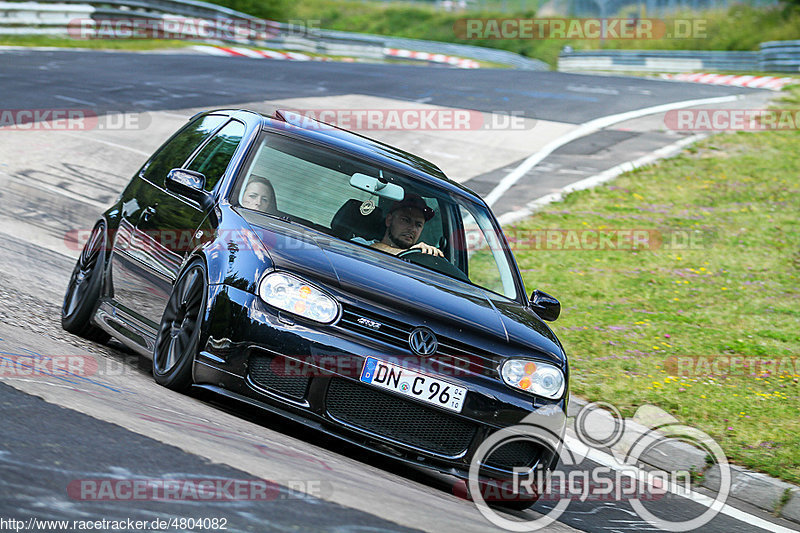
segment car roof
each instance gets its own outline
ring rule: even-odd
[[[359,134],[287,110],[277,110],[274,116],[269,116],[250,110],[238,110],[228,109],[224,110],[209,111],[208,113],[227,113],[238,118],[246,118],[242,115],[255,115],[260,119],[262,129],[288,133],[312,142],[349,151],[368,159],[376,160],[388,167],[394,167],[423,180],[434,186],[443,188],[460,195],[465,195],[480,204],[485,204],[481,197],[468,188],[448,178],[439,167],[425,159],[392,146]]]

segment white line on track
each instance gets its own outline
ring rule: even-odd
[[[145,156],[149,158],[152,154],[152,152],[147,152],[140,150],[124,145],[100,139],[94,138],[81,134],[73,134],[68,132],[62,131],[57,131],[59,134],[77,138],[83,140],[88,140],[114,147],[126,150]]]
[[[188,121],[195,113],[183,114],[167,111],[158,111],[154,112],[164,116],[176,118],[180,119],[184,121]]]
[[[75,103],[82,104],[90,106],[95,106],[98,104],[91,102],[74,98],[61,95],[54,95],[54,98],[56,98]]]
[[[676,153],[686,146],[706,137],[706,134],[696,134],[658,149],[635,160],[622,163],[597,174],[583,179],[566,186],[559,191],[540,197],[528,203],[524,208],[503,215],[497,218],[501,225],[511,224],[531,215],[537,210],[548,204],[559,201],[567,194],[579,190],[590,188],[611,180],[623,173],[654,162],[659,159],[667,157]]]
[[[733,95],[728,96],[680,101],[602,117],[585,123],[566,134],[552,141],[530,156],[500,181],[497,185],[484,199],[490,207],[507,192],[517,181],[546,157],[562,146],[574,140],[614,124],[648,115],[666,112],[671,110],[702,105],[722,103],[738,100],[742,96]]]
[[[580,456],[584,456],[597,463],[616,470],[622,467],[627,471],[635,471],[644,474],[637,479],[645,480],[651,486],[656,482],[663,482],[663,478],[657,478],[649,475],[645,472],[631,465],[622,465],[612,456],[594,448],[590,448],[574,437],[566,436],[565,443]],[[723,503],[719,512],[737,520],[774,533],[797,533],[798,530],[788,528],[760,518],[756,516]],[[659,484],[659,489],[664,489],[675,495],[685,498],[710,508],[715,502],[714,498],[691,490],[687,491],[682,488],[678,490],[672,482],[667,484]]]

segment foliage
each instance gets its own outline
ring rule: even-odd
[[[732,5],[726,9],[679,13],[664,18],[668,25],[675,18],[699,21],[706,34],[691,38],[663,38],[644,40],[623,39],[615,40],[521,39],[459,39],[453,26],[462,18],[533,18],[537,16],[534,10],[512,12],[493,11],[452,13],[439,10],[432,6],[416,5],[412,6],[387,3],[346,0],[299,0],[291,6],[288,18],[318,21],[318,27],[348,31],[452,42],[504,49],[529,57],[541,59],[554,66],[561,48],[568,45],[576,49],[620,48],[629,49],[735,50],[757,50],[759,43],[774,40],[797,39],[800,35],[800,6],[783,5],[767,8],[757,8],[739,4]]]

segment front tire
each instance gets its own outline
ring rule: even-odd
[[[200,345],[200,337],[205,309],[208,288],[206,270],[202,261],[195,261],[181,273],[173,288],[159,326],[153,354],[153,375],[156,382],[172,390],[184,391],[192,384],[192,366]]]
[[[96,309],[101,292],[103,281],[103,271],[105,263],[107,241],[104,223],[98,223],[93,230],[77,261],[69,281],[61,311],[61,321],[63,329],[69,332],[97,342],[106,342],[110,336],[92,324],[91,319]]]

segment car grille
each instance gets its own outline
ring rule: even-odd
[[[335,378],[330,381],[327,396],[327,412],[336,419],[356,427],[419,449],[447,456],[458,456],[466,451],[475,435],[477,429],[475,425],[443,412],[346,380]]]
[[[250,379],[259,386],[274,392],[297,399],[301,399],[305,397],[309,384],[310,378],[300,372],[284,375],[274,372],[272,363],[275,357],[265,354],[255,354],[249,358],[248,372]],[[275,365],[279,368],[284,368],[285,365]]]
[[[451,372],[457,375],[462,374],[497,375],[495,357],[491,354],[482,352],[469,345],[437,334],[438,348],[436,353],[425,359],[437,363],[440,370],[445,373]],[[414,327],[399,321],[349,306],[344,306],[340,324],[344,328],[405,349],[409,349],[409,336]],[[382,324],[379,329],[372,328],[359,322],[359,318]]]
[[[512,469],[515,467],[525,467],[529,468],[535,465],[541,455],[542,450],[541,446],[529,441],[521,440],[510,442],[501,446],[493,452],[485,462],[489,466],[505,469]]]

